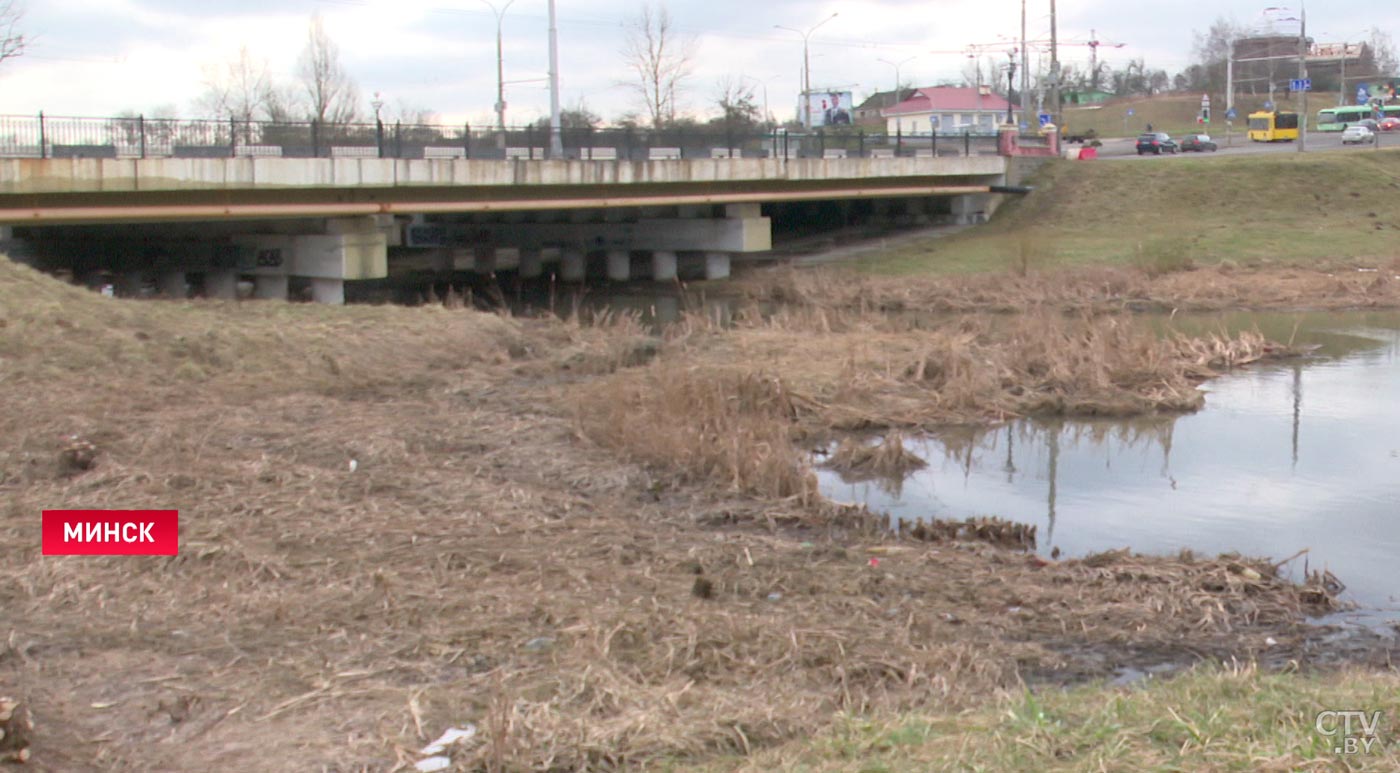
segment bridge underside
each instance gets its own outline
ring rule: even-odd
[[[802,203],[871,201],[870,207],[889,221],[970,223],[986,219],[998,200],[993,187],[1005,180],[1002,166],[975,159],[961,165],[902,175],[911,165],[871,166],[868,161],[825,180],[808,171],[769,178],[674,180],[673,168],[651,165],[632,171],[633,182],[587,180],[561,183],[501,184],[288,185],[165,181],[140,188],[138,177],[104,177],[96,184],[56,185],[51,177],[9,187],[0,179],[0,217],[46,266],[101,275],[121,294],[236,297],[241,282],[255,297],[284,298],[297,287],[323,302],[342,302],[346,283],[387,277],[391,258],[445,272],[468,270],[483,274],[512,270],[522,279],[551,276],[563,281],[583,281],[593,269],[611,280],[727,277],[733,256],[767,254],[772,248],[771,210]],[[884,173],[861,177],[854,173],[873,169]]]

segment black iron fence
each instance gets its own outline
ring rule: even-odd
[[[132,116],[109,118],[44,116],[0,116],[0,158],[198,158],[231,157],[449,159],[528,160],[549,158],[551,138],[547,127],[531,126],[504,129],[441,125],[293,122],[161,119]],[[665,159],[904,157],[989,155],[997,153],[997,135],[990,133],[906,134],[854,130],[798,132],[705,126],[654,130],[638,128],[564,128],[560,134],[563,158],[602,161],[639,161]]]

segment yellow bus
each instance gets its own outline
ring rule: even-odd
[[[1290,142],[1298,138],[1299,130],[1299,117],[1297,113],[1277,111],[1260,111],[1248,115],[1248,136],[1251,141],[1262,142],[1270,142],[1281,141]]]

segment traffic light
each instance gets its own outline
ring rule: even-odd
[[[1203,106],[1201,110],[1201,123],[1206,124],[1210,123],[1210,110],[1209,106]]]

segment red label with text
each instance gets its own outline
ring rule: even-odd
[[[44,510],[42,514],[42,555],[178,555],[178,510]]]

